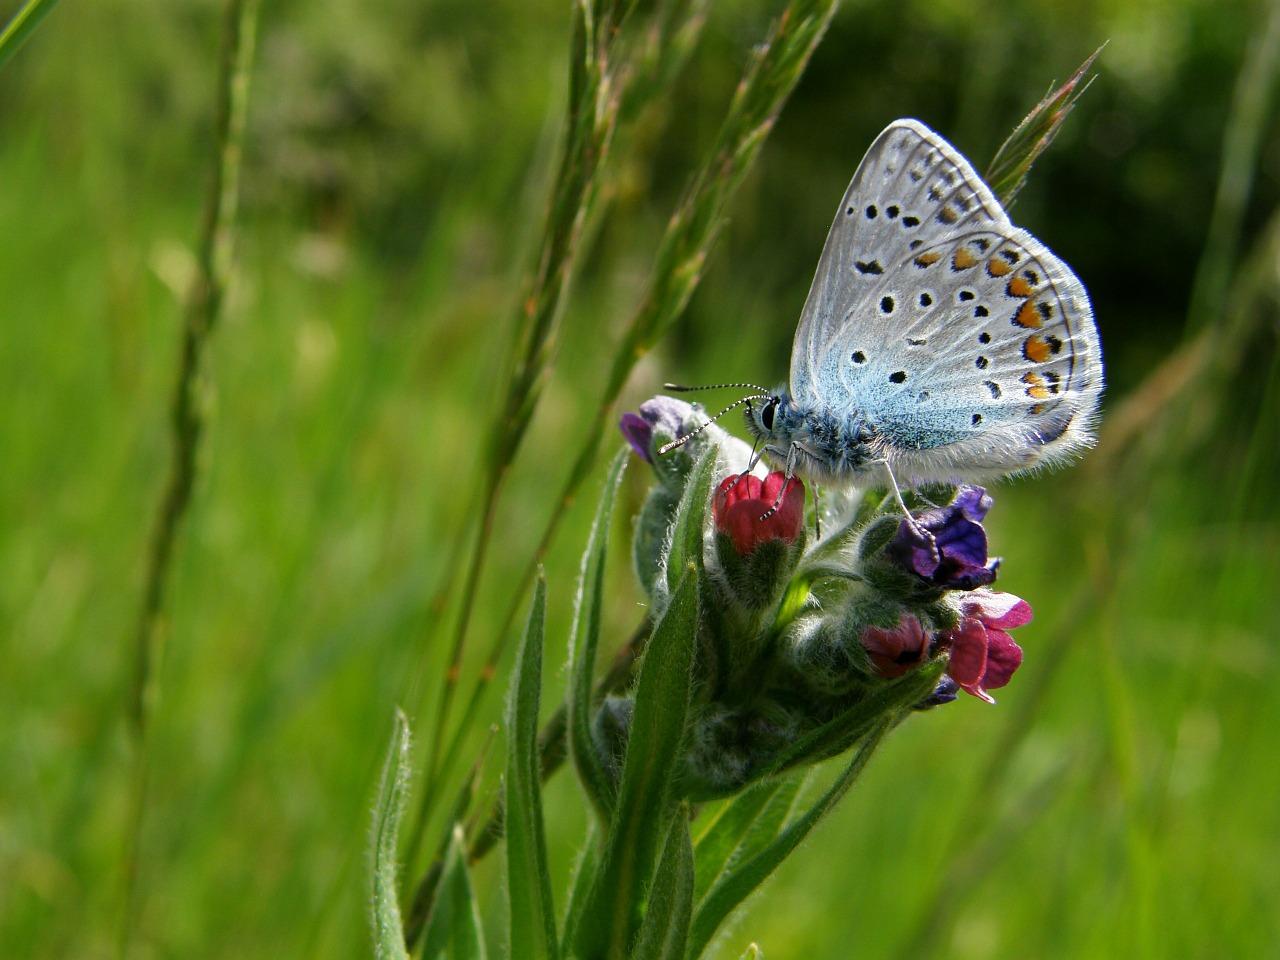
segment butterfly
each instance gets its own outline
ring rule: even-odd
[[[848,187],[831,228],[793,342],[789,387],[747,397],[747,426],[770,459],[785,464],[786,473],[839,489],[862,485],[877,468],[909,482],[978,480],[1064,462],[1092,445],[1103,378],[1101,347],[1088,295],[1072,269],[1029,232],[1013,225],[1002,206],[968,161],[946,139],[914,119],[892,122],[871,145]]]

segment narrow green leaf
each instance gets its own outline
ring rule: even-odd
[[[570,649],[570,678],[568,701],[570,751],[582,786],[598,815],[607,821],[613,806],[613,787],[595,750],[591,730],[594,703],[592,694],[601,618],[603,582],[611,516],[616,492],[631,449],[624,446],[613,460],[600,498],[581,566]]]
[[[9,19],[0,35],[0,66],[4,65],[17,51],[33,31],[56,4],[58,0],[30,0]]]
[[[570,951],[569,946],[575,942],[579,923],[591,892],[599,865],[600,845],[598,841],[599,829],[595,820],[588,823],[588,834],[585,846],[582,850],[574,866],[573,875],[570,885],[569,900],[564,923],[564,933],[562,955],[568,955]]]
[[[507,708],[508,747],[506,777],[504,785],[508,875],[507,886],[509,909],[509,956],[514,960],[554,960],[559,952],[547,859],[539,766],[538,728],[546,600],[546,580],[538,577],[527,627],[517,655],[512,688]]]
[[[694,895],[700,900],[723,873],[736,863],[748,858],[777,836],[791,808],[803,777],[793,776],[764,781],[753,786],[728,803],[720,815],[696,845],[697,881]]]
[[[847,792],[864,768],[890,726],[887,720],[880,723],[865,740],[848,767],[817,803],[804,814],[787,825],[774,840],[749,858],[738,864],[714,885],[699,905],[694,917],[686,956],[691,959],[700,956],[727,915],[756,890],[760,885],[807,836],[810,832]]]
[[[719,459],[719,447],[711,446],[706,449],[691,471],[675,515],[671,532],[671,548],[667,557],[666,580],[668,591],[673,592],[687,565],[692,563],[700,573],[703,566],[703,548],[706,511],[715,481],[715,469]]]
[[[466,841],[460,825],[455,826],[436,901],[431,910],[424,934],[422,960],[436,960],[443,955],[451,960],[485,960],[486,954],[478,910],[466,862]]]
[[[691,690],[698,621],[698,577],[691,564],[682,576],[648,644],[636,686],[635,706],[616,807],[610,822],[601,864],[575,942],[582,960],[626,957],[639,923],[641,906],[672,816],[672,786],[680,764]]]
[[[408,721],[403,712],[396,709],[393,731],[382,773],[375,807],[371,838],[372,883],[371,902],[371,918],[375,956],[380,960],[407,960],[397,889],[397,851],[399,827],[407,796],[410,772],[410,737]]]
[[[903,710],[920,701],[934,689],[945,664],[936,662],[872,688],[858,703],[826,724],[798,738],[775,758],[768,775],[781,773],[798,765],[838,756],[859,741],[884,718],[897,718]]]
[[[665,846],[649,891],[648,901],[636,948],[632,956],[636,960],[683,960],[693,907],[694,858],[691,840],[687,807],[682,804],[672,819]]]

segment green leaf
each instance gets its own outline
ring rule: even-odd
[[[397,892],[397,849],[399,828],[407,797],[410,771],[410,737],[408,721],[403,712],[396,709],[392,737],[384,764],[375,806],[371,842],[372,878],[371,917],[375,956],[380,960],[408,960]]]
[[[879,724],[866,739],[847,768],[817,803],[804,814],[787,825],[773,840],[719,879],[699,904],[692,924],[687,956],[691,960],[702,953],[727,915],[756,890],[846,793],[859,776],[891,725],[887,719]]]
[[[599,829],[595,820],[588,823],[588,834],[585,845],[574,866],[573,875],[570,885],[569,901],[564,924],[564,949],[560,952],[566,955],[570,952],[568,945],[574,943],[581,918],[594,883],[599,864],[600,846],[597,839]]]
[[[687,565],[692,563],[700,574],[703,566],[703,550],[706,510],[715,481],[715,469],[719,459],[718,446],[709,446],[691,470],[675,515],[670,536],[671,544],[666,563],[666,581],[669,594],[673,592]]]
[[[636,948],[632,956],[636,960],[683,960],[693,905],[694,858],[690,834],[687,807],[682,804],[672,819],[663,851],[648,897],[648,901]]]
[[[854,745],[885,718],[895,724],[904,710],[917,703],[935,689],[938,678],[945,668],[945,662],[937,661],[897,678],[871,687],[859,702],[832,720],[798,738],[775,758],[766,776],[782,773],[797,766],[837,756]]]
[[[509,909],[509,956],[514,960],[554,960],[558,955],[558,943],[547,860],[539,765],[538,728],[546,599],[545,578],[537,578],[529,620],[518,653],[507,710],[508,745],[506,777],[504,785],[508,875],[507,886]]]
[[[466,861],[466,844],[462,829],[459,824],[454,830],[436,901],[432,907],[424,934],[422,960],[433,960],[446,955],[449,960],[485,960],[486,954],[478,911]]]
[[[56,4],[58,0],[29,0],[25,5],[12,16],[0,34],[0,66],[4,65],[17,51],[29,36]]]
[[[764,954],[758,944],[752,943],[748,947],[740,959],[741,960],[762,960]]]
[[[696,845],[697,880],[695,895],[700,900],[721,875],[737,863],[752,856],[776,837],[791,808],[803,777],[793,776],[764,781],[753,786],[728,803]]]
[[[680,765],[690,697],[698,624],[698,575],[690,566],[681,578],[662,617],[655,626],[642,663],[636,687],[634,712],[616,807],[610,822],[600,868],[578,930],[576,945],[582,960],[626,957],[639,923],[641,907],[671,820],[673,785]]]
[[[570,680],[568,698],[570,751],[582,786],[598,815],[606,822],[613,808],[613,786],[596,752],[591,734],[591,724],[594,706],[592,693],[601,619],[603,581],[611,517],[615,496],[631,450],[624,446],[613,460],[600,498],[581,566],[570,649]]]

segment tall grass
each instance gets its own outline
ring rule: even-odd
[[[528,605],[538,563],[546,567],[542,771],[550,769],[574,574],[603,470],[598,455],[618,410],[666,379],[776,378],[832,205],[869,136],[895,115],[917,114],[965,148],[998,141],[1045,85],[1110,36],[1095,82],[1029,180],[1013,213],[1077,267],[1093,294],[1112,377],[1099,447],[1070,472],[998,488],[992,539],[1006,556],[1002,583],[1036,603],[1026,665],[997,708],[925,716],[891,735],[852,793],[712,947],[712,956],[824,956],[1264,956],[1274,947],[1280,890],[1267,855],[1280,833],[1269,731],[1279,719],[1270,597],[1280,554],[1270,477],[1277,466],[1275,127],[1277,4],[1253,4],[1249,31],[1190,0],[1157,15],[1130,5],[1062,17],[1047,3],[976,22],[939,5],[846,7],[817,52],[828,4],[734,10],[702,3],[535,5],[453,10],[267,10],[244,147],[240,253],[230,285],[225,229],[198,226],[207,173],[237,164],[207,132],[218,60],[209,10],[113,4],[9,21],[4,68],[0,283],[8,302],[3,330],[0,625],[7,707],[0,728],[1,940],[15,956],[108,955],[120,937],[121,846],[138,869],[125,937],[135,954],[348,956],[369,950],[364,849],[395,704],[410,711],[416,746],[400,753],[421,792],[407,797],[393,766],[383,809],[407,800],[398,892],[381,876],[382,903],[408,907],[433,865],[457,887],[468,871],[482,936],[495,943],[507,859],[537,847],[526,839],[495,857],[497,777],[532,779],[529,702],[506,704],[522,753],[492,732]],[[545,785],[547,867],[559,894],[581,842],[583,808],[566,777]],[[626,637],[639,618],[617,527],[606,570],[605,635]],[[949,126],[956,98],[991,93],[983,130]],[[1090,172],[1117,182],[1110,213],[1075,227],[1100,190]],[[210,311],[182,298],[193,276],[230,292]],[[383,163],[409,142],[431,177]],[[397,210],[422,245],[388,240]],[[1175,256],[1159,243],[1182,231],[1201,238]],[[351,169],[383,207],[357,207]],[[639,494],[623,483],[618,512],[633,512]],[[325,77],[324,95],[307,101],[304,78]],[[219,188],[214,218],[226,228],[232,209]],[[370,145],[349,167],[340,143]],[[679,873],[682,851],[657,850]]]

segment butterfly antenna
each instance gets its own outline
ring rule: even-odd
[[[732,388],[739,389],[750,389],[762,394],[767,398],[768,394],[765,388],[755,384],[747,383],[727,383],[693,386],[670,383],[663,383],[664,389],[680,392],[689,392]]]
[[[681,446],[698,435],[725,414],[738,407],[754,400],[769,400],[771,395],[766,392],[761,392],[740,399],[731,404],[690,432],[662,446],[658,451],[659,456],[664,455],[674,449]],[[743,386],[752,387],[755,385],[745,384],[730,384],[722,386]],[[674,389],[668,383],[667,389]],[[711,389],[709,388],[687,388],[691,389]],[[753,387],[759,391],[763,388]]]

